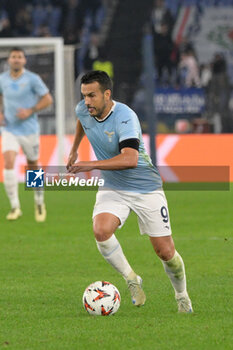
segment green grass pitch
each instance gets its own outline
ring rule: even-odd
[[[189,350],[225,350],[232,349],[232,234],[233,190],[229,191],[167,191],[173,234],[177,249],[183,257],[186,267],[188,290],[193,302],[194,314],[188,315],[178,315],[172,287],[163,270],[161,263],[154,253],[147,237],[139,234],[136,218],[132,213],[125,225],[117,234],[125,253],[136,272],[142,276],[147,300],[144,307],[138,308],[133,306],[124,280],[106,263],[97,250],[93,236],[91,217],[96,193],[91,191],[46,191],[46,198],[48,217],[46,223],[39,224],[34,221],[33,194],[20,186],[21,203],[24,215],[16,222],[6,222],[5,217],[9,208],[2,184],[1,183],[0,240],[0,349],[29,350],[69,350],[102,349]],[[108,317],[92,317],[83,309],[82,296],[85,286],[97,280],[107,280],[116,285],[121,294],[121,306],[116,315]]]

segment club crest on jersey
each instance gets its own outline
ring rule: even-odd
[[[108,137],[109,142],[112,142],[112,138],[115,133],[116,132],[111,131],[113,132],[104,131],[106,132],[104,132]]]

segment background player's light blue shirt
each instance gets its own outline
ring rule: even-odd
[[[23,74],[19,78],[15,79],[10,76],[10,71],[3,72],[0,76],[0,93],[3,97],[3,105],[4,109],[5,125],[2,129],[12,133],[16,135],[27,135],[39,133],[39,125],[37,115],[36,113],[33,114],[28,118],[24,120],[20,120],[16,115],[19,108],[30,108],[35,106],[39,99],[43,96],[48,93],[48,89],[42,80],[38,75],[27,70],[24,70]]]
[[[130,191],[141,193],[147,193],[162,187],[162,181],[157,169],[152,163],[150,158],[145,150],[139,121],[135,112],[123,103],[115,102],[115,107],[109,116],[104,121],[99,121],[92,117],[91,117],[85,104],[83,99],[76,107],[76,114],[79,119],[88,138],[94,150],[96,156],[98,160],[108,159],[120,154],[119,147],[119,143],[124,140],[132,138],[140,139],[138,164],[136,168],[121,170],[106,170],[101,172],[105,182],[104,186],[112,189]]]

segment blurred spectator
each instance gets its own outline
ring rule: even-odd
[[[83,66],[85,71],[88,71],[93,69],[93,62],[98,58],[99,54],[99,37],[97,33],[95,32],[94,32],[90,34],[90,38],[86,53],[83,60]]]
[[[230,93],[231,91],[229,79],[227,73],[227,66],[226,61],[223,55],[219,53],[216,53],[211,64],[212,70],[212,77],[210,81],[209,88],[209,92],[208,96],[210,112],[211,117],[216,117],[216,115],[220,117],[221,125],[221,132],[226,133],[233,132],[233,120],[229,108]]]
[[[84,71],[97,70],[102,70],[104,71],[113,79],[114,74],[113,65],[111,61],[109,61],[104,48],[100,47],[99,44],[99,37],[98,33],[94,32],[90,35],[89,47],[88,45],[88,47],[85,55],[83,61],[83,65]]]
[[[103,20],[104,14],[104,5],[102,1],[100,0],[86,0],[82,2],[82,7],[83,13],[89,17],[90,21],[90,31],[98,31]]]
[[[62,30],[65,43],[66,44],[75,44],[79,42],[80,40],[81,30],[83,25],[84,19],[84,12],[82,4],[80,0],[67,0],[67,2],[64,10]]]
[[[62,1],[60,0],[54,0],[52,1],[52,5],[50,8],[49,17],[49,21],[48,26],[49,24],[49,30],[52,36],[57,36],[61,35],[61,31],[62,13],[63,8],[62,3]]]
[[[99,51],[99,56],[93,63],[92,69],[95,70],[101,70],[106,72],[110,77],[112,80],[114,77],[114,69],[113,64],[108,58],[105,50],[103,49],[105,48],[100,48]]]
[[[90,31],[98,31],[100,28],[104,18],[110,0],[0,0],[0,37],[19,36],[63,36],[64,38],[65,44],[75,44],[79,42],[83,30]]]
[[[40,36],[41,27],[47,24],[48,20],[48,7],[43,4],[43,2],[42,2],[35,5],[32,10],[32,14],[33,36]]]
[[[159,84],[170,84],[171,77],[172,71],[172,65],[171,54],[173,50],[173,43],[170,34],[168,30],[168,26],[165,22],[161,25],[161,29],[160,33],[154,32],[153,38],[154,40],[155,65],[157,69],[158,76],[158,80]]]
[[[213,75],[217,75],[218,77],[223,76],[221,77],[227,78],[227,66],[226,61],[224,57],[221,53],[216,53],[214,57],[213,61],[211,65],[212,65],[212,71]]]
[[[12,30],[10,21],[7,13],[2,5],[0,5],[0,37],[11,37],[12,35]]]
[[[4,5],[4,8],[8,15],[8,19],[9,19],[12,31],[14,31],[15,24],[18,14],[19,10],[23,7],[26,7],[26,2],[28,1],[22,0],[0,0],[0,5],[1,3],[3,7]],[[1,4],[0,6],[1,8]]]
[[[21,7],[18,12],[15,22],[14,29],[14,36],[22,37],[26,37],[31,35],[32,31],[32,24],[30,12],[28,11],[26,7]]]
[[[161,33],[163,24],[166,24],[168,29],[167,29],[169,34],[171,34],[174,23],[174,20],[170,10],[165,7],[164,0],[155,0],[154,3],[154,7],[152,11],[152,21],[153,31],[156,33]]]
[[[186,51],[181,54],[181,56],[179,66],[180,71],[181,79],[183,82],[184,86],[188,87],[197,86],[195,87],[200,87],[200,80],[198,64],[193,52],[193,50],[189,49],[186,50]]]

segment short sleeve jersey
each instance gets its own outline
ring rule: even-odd
[[[35,105],[41,97],[48,93],[48,89],[42,80],[38,75],[27,70],[24,70],[23,74],[17,79],[12,78],[9,71],[0,74],[0,93],[3,97],[3,111],[5,119],[5,125],[2,129],[12,133],[16,135],[27,135],[32,134],[39,133],[39,125],[37,115],[36,113],[33,114],[28,118],[24,120],[20,120],[17,116],[17,112],[19,108],[30,108],[35,106]]]
[[[83,99],[76,107],[76,114],[79,119],[86,134],[92,146],[98,160],[102,160],[111,158],[120,154],[119,143],[125,140],[135,138],[139,140],[139,157],[137,167],[135,168],[120,170],[107,170],[101,171],[103,177],[105,181],[105,187],[118,190],[131,191],[141,193],[148,193],[162,187],[162,181],[157,169],[152,163],[150,158],[145,149],[144,146],[140,124],[137,116],[133,110],[123,103],[115,102],[115,105],[112,111],[107,118],[102,121],[100,121],[93,117],[91,117],[85,104]]]

